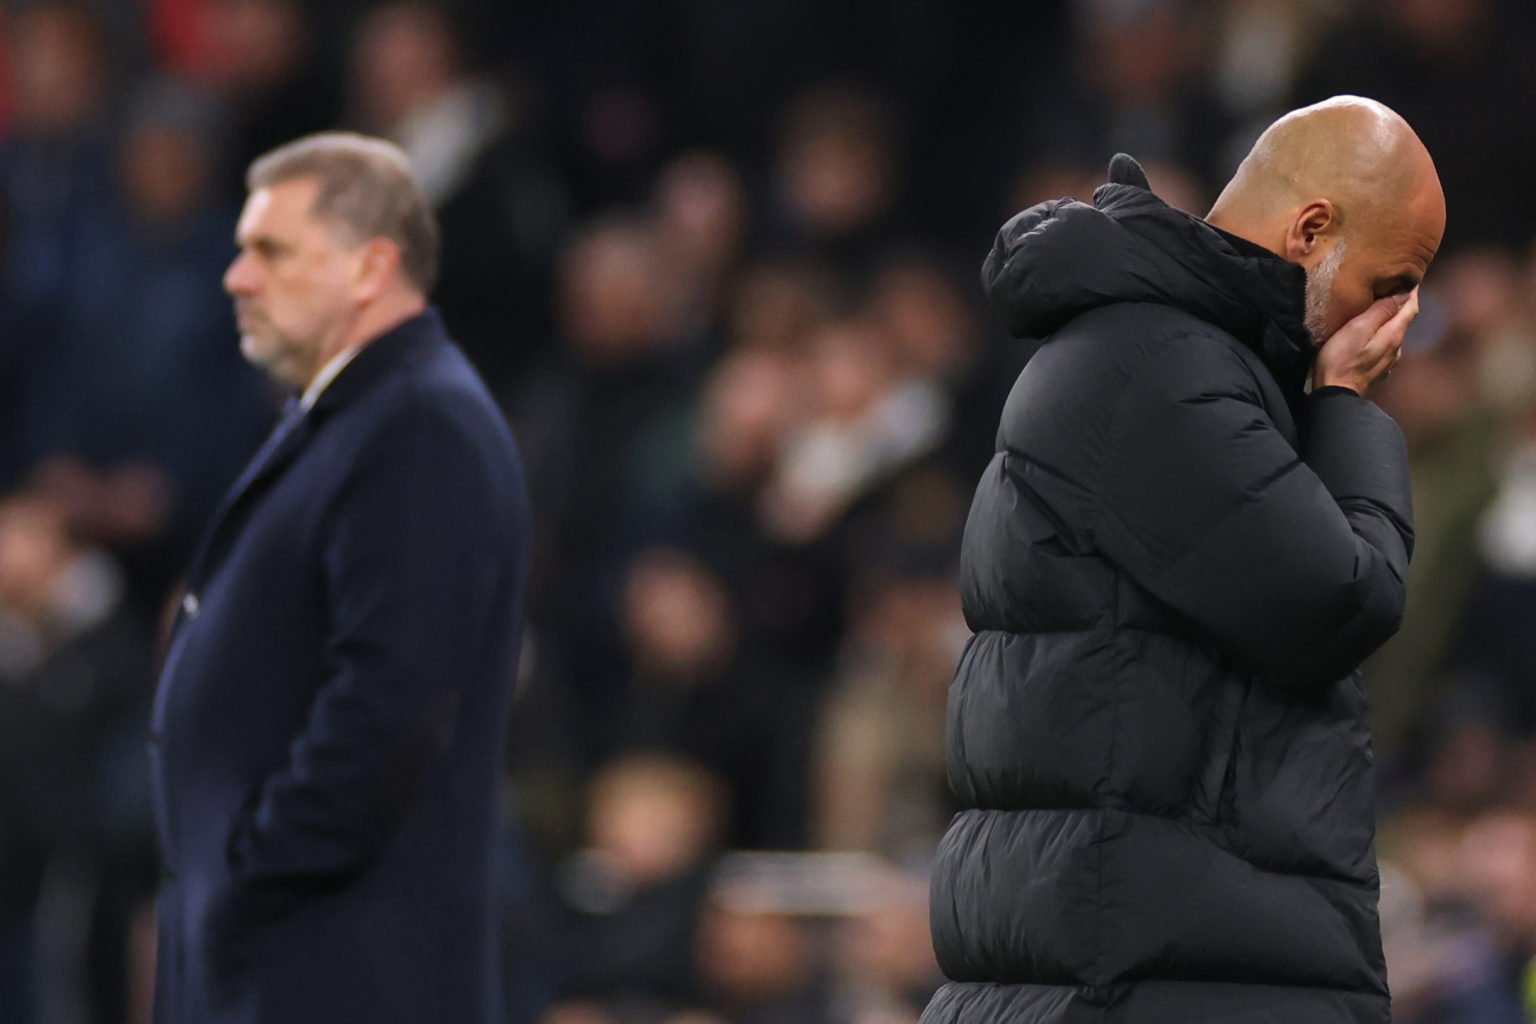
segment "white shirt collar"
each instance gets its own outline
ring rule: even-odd
[[[311,410],[323,392],[357,355],[361,349],[362,345],[354,345],[340,352],[324,365],[300,397],[300,408],[306,413]]]

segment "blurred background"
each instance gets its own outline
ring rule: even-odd
[[[913,1024],[937,982],[925,909],[927,864],[949,814],[943,767],[944,693],[966,635],[954,585],[959,535],[1006,393],[1028,355],[982,309],[976,274],[998,225],[1017,208],[1050,196],[1088,196],[1118,149],[1138,156],[1169,203],[1202,214],[1259,130],[1285,109],[1345,91],[1380,98],[1408,117],[1436,156],[1451,221],[1403,362],[1377,397],[1401,422],[1412,448],[1419,537],[1406,626],[1368,667],[1378,751],[1384,924],[1399,1024],[1504,1024],[1536,1016],[1536,186],[1536,10],[1521,0],[1077,0],[955,5],[935,0],[525,0],[519,4],[271,0],[0,2],[0,1023],[147,1022],[156,875],[143,744],[164,606],[201,524],[273,420],[277,397],[242,360],[221,278],[250,158],[296,135],[338,125],[388,136],[405,147],[444,225],[443,315],[504,406],[524,448],[537,512],[529,639],[506,773],[506,979],[515,1024]]]

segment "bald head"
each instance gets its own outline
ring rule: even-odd
[[[1318,295],[1317,280],[1309,280],[1309,305],[1321,304],[1313,329],[1320,341],[1377,298],[1416,287],[1438,250],[1445,224],[1444,196],[1429,152],[1404,119],[1377,101],[1346,95],[1291,112],[1270,126],[1260,137],[1209,214],[1208,221],[1305,267],[1313,278],[1328,271],[1327,295]]]
[[[1438,199],[1443,221],[1443,199],[1431,157],[1408,123],[1388,107],[1366,98],[1342,96],[1291,112],[1277,121],[1262,134],[1215,205],[1210,217],[1249,226],[1282,216],[1314,199],[1326,199],[1335,206],[1340,229],[1369,227],[1373,217],[1400,215],[1407,204]]]

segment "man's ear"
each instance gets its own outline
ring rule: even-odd
[[[369,302],[375,299],[383,292],[390,281],[400,271],[401,253],[398,244],[386,238],[378,237],[364,242],[358,249],[358,260],[355,266],[355,284],[360,302]]]
[[[1324,197],[1312,200],[1297,210],[1288,228],[1285,240],[1285,258],[1310,268],[1326,249],[1324,242],[1336,231],[1338,224],[1337,210],[1332,202]]]

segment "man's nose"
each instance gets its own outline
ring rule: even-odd
[[[240,253],[231,263],[227,269],[223,279],[223,286],[226,292],[235,295],[250,294],[254,289],[255,272],[251,261],[245,253]]]

